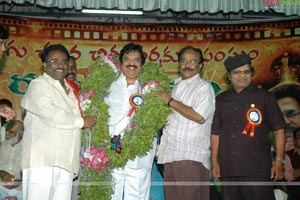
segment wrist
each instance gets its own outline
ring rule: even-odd
[[[170,108],[171,107],[171,103],[175,100],[171,97],[168,102],[167,104]]]
[[[285,162],[285,160],[281,157],[276,156],[275,158],[275,162],[276,160],[281,162],[283,165]]]

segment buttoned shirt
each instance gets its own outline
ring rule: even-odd
[[[210,169],[210,138],[212,119],[215,108],[215,96],[214,91],[210,83],[200,78],[200,75],[196,75],[191,78],[184,80],[180,78],[175,81],[175,85],[172,93],[172,97],[183,104],[190,107],[205,119],[205,123],[201,124],[188,119],[176,111],[168,117],[168,122],[166,127],[163,131],[159,148],[158,157],[158,163],[164,164],[176,161],[189,160],[201,162],[207,169]]]
[[[212,128],[212,134],[216,134],[219,135],[219,156],[221,175],[223,177],[244,176],[269,177],[272,163],[271,156],[271,144],[268,137],[270,131],[273,131],[281,129],[285,127],[285,121],[282,115],[281,111],[273,94],[263,89],[257,88],[255,85],[251,84],[241,92],[237,93],[233,88],[220,94],[216,97],[216,110],[214,116]],[[254,127],[254,137],[250,137],[250,128],[246,135],[242,134],[248,123],[246,114],[251,105],[254,105],[256,109],[260,112],[261,122],[256,124],[258,125]]]
[[[140,85],[137,79],[133,85],[127,85],[126,78],[122,72],[118,79],[111,85],[110,92],[109,96],[104,101],[110,106],[109,111],[110,117],[108,122],[109,128],[109,132],[110,136],[116,135],[120,134],[123,138],[125,130],[130,128],[130,121],[134,114],[134,112],[129,116],[127,115],[131,112],[132,107],[129,100],[131,95],[136,94],[141,92]],[[145,168],[151,168],[153,160],[154,155],[154,151],[150,149],[145,156],[140,157],[136,157],[135,159],[128,161],[125,167],[138,169]],[[156,139],[154,139],[153,144],[153,148],[157,147],[156,146]]]
[[[110,136],[117,135],[121,134],[123,137],[125,131],[129,124],[131,116],[127,116],[132,108],[129,101],[131,95],[139,92],[140,85],[137,79],[134,84],[130,85],[127,86],[127,84],[126,77],[121,73],[118,79],[113,83],[112,84],[110,88],[110,92],[109,97],[105,98],[105,102],[109,105],[109,111],[108,109],[110,116],[108,123],[109,127],[109,132]]]
[[[0,170],[6,171],[7,172],[16,177],[16,179],[20,179],[21,177],[21,154],[22,146],[21,142],[18,143],[12,146],[7,140],[4,140],[2,144],[0,146]]]
[[[79,112],[78,101],[73,92],[71,87],[65,82],[66,87],[70,90],[69,94],[67,95],[59,81],[54,79],[45,73],[43,75],[31,81],[27,91],[21,102],[22,107],[26,110],[26,115],[24,121],[24,126],[25,130],[22,142],[23,146],[22,151],[22,168],[47,167],[60,167],[77,176],[79,169],[79,160],[81,141],[81,128],[83,127],[84,121]]]

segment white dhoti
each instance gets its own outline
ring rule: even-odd
[[[55,167],[34,167],[36,168],[23,169],[23,178],[22,182],[23,184],[23,200],[71,200],[72,185],[73,175],[69,172],[61,168]]]
[[[146,153],[148,154],[142,157],[137,157],[133,160],[128,161],[124,169],[119,168],[113,170],[113,175],[114,193],[111,199],[114,200],[148,200],[150,195],[151,177],[151,171],[156,149],[157,139],[154,139],[153,144],[153,148]]]

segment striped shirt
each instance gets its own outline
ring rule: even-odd
[[[201,77],[197,75],[184,81],[180,78],[175,81],[175,85],[172,94],[173,98],[187,106],[191,107],[206,120],[201,124],[186,118],[177,112],[176,111],[169,116],[167,126],[163,131],[163,135],[162,135],[158,153],[158,163],[164,164],[176,161],[191,160],[200,162],[208,169],[210,169],[210,137],[212,120],[215,108],[215,96],[214,91],[210,83],[200,78]]]

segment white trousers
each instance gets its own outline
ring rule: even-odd
[[[113,170],[113,174],[114,193],[111,199],[114,200],[148,200],[150,195],[151,177],[151,171],[156,148],[156,138],[153,142],[153,148],[147,152],[146,156],[135,158],[133,161],[129,160],[124,169],[119,168]]]
[[[71,200],[72,184],[73,177],[71,173],[61,168],[55,167],[37,167],[35,168],[23,169],[23,200]]]

